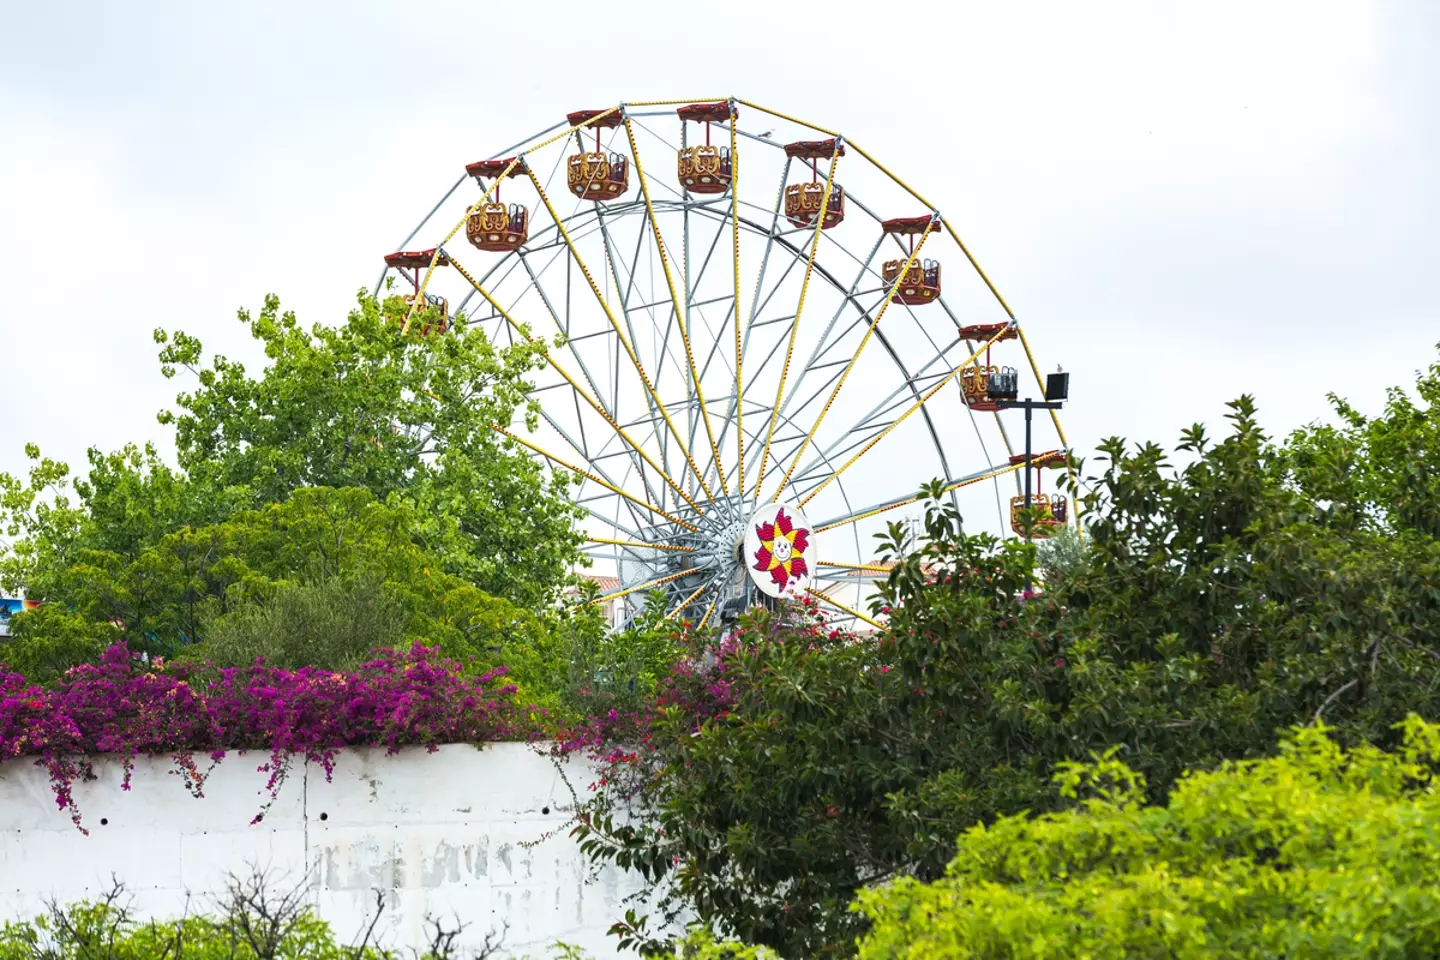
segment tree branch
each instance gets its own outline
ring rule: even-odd
[[[1316,711],[1312,720],[1312,724],[1319,724],[1324,711],[1339,697],[1352,688],[1358,685],[1360,678],[1354,678],[1329,695]]]

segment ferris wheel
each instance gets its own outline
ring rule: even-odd
[[[765,598],[813,597],[837,616],[878,626],[865,601],[889,568],[874,561],[870,543],[887,522],[919,511],[919,485],[936,478],[972,528],[1021,529],[1022,510],[1032,535],[1047,535],[1073,520],[1064,497],[1044,494],[1039,473],[1068,463],[1065,437],[1054,409],[1031,458],[1036,490],[1027,502],[1020,479],[1027,462],[1006,425],[1003,402],[1017,398],[1022,368],[1042,379],[1025,333],[946,217],[863,148],[837,133],[744,100],[635,102],[570,113],[564,120],[466,169],[387,262],[376,295],[392,270],[410,308],[405,325],[436,336],[458,325],[479,325],[495,343],[542,342],[547,362],[530,390],[541,409],[538,428],[498,423],[493,428],[558,472],[572,473],[592,569],[613,572],[612,587],[595,601],[619,603],[627,617],[658,601],[668,616],[717,625]]]

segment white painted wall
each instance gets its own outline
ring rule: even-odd
[[[356,935],[372,909],[375,889],[384,890],[388,907],[380,925],[386,945],[420,947],[427,914],[466,922],[469,942],[507,924],[506,951],[543,957],[556,939],[581,945],[599,958],[616,954],[605,929],[625,912],[621,899],[638,888],[638,878],[608,867],[593,876],[567,830],[574,797],[564,779],[583,797],[592,775],[585,763],[571,761],[563,777],[551,760],[525,744],[492,744],[483,749],[451,744],[432,754],[410,747],[391,757],[373,748],[342,751],[331,783],[318,767],[299,763],[260,825],[248,825],[264,801],[264,754],[231,754],[211,773],[201,800],[188,795],[165,757],[138,760],[130,792],[121,790],[119,764],[107,758],[96,762],[97,782],[76,785],[75,794],[90,836],[83,836],[57,808],[45,773],[25,760],[0,763],[0,920],[33,916],[51,896],[67,901],[92,897],[117,876],[133,892],[137,909],[147,916],[177,916],[190,896],[193,910],[207,908],[227,875],[256,864],[310,885],[308,897],[344,941]]]

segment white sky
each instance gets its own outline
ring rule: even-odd
[[[0,35],[0,255],[11,278],[0,308],[7,364],[0,374],[0,471],[23,469],[26,440],[75,463],[87,448],[167,437],[153,416],[177,391],[158,374],[150,330],[182,328],[201,337],[209,352],[255,357],[234,310],[274,292],[306,322],[339,322],[354,296],[468,161],[488,155],[580,108],[648,98],[741,96],[834,127],[866,147],[940,206],[1017,312],[1045,368],[1072,370],[1071,442],[1084,455],[1108,434],[1172,443],[1182,426],[1202,419],[1218,429],[1225,401],[1244,391],[1258,395],[1264,422],[1277,432],[1324,415],[1330,389],[1370,409],[1436,355],[1440,139],[1440,7],[1429,3],[984,4],[568,3],[6,3]]]

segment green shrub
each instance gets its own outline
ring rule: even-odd
[[[227,612],[212,617],[204,625],[205,641],[193,650],[218,666],[246,666],[260,656],[273,665],[293,669],[312,664],[338,670],[351,669],[368,659],[371,650],[397,647],[404,642],[411,615],[380,578],[367,572],[347,577],[330,577],[310,582],[283,582]]]
[[[1144,806],[1144,778],[1107,754],[1088,764],[1061,763],[1055,780],[1074,808],[1039,816],[1019,814],[966,830],[944,878],[928,885],[909,877],[859,894],[855,908],[874,923],[861,945],[861,960],[980,958],[1264,958],[1349,957],[1429,958],[1440,955],[1440,806],[1433,779],[1440,761],[1440,727],[1412,717],[1403,724],[1404,742],[1393,755],[1366,745],[1345,751],[1319,728],[1301,729],[1272,759],[1226,763],[1218,771],[1184,776],[1164,806]]]
[[[102,651],[120,636],[120,632],[110,624],[96,622],[73,611],[55,605],[43,605],[11,618],[13,636],[0,640],[0,663],[38,683],[48,683],[58,678],[73,666],[97,661]]]

